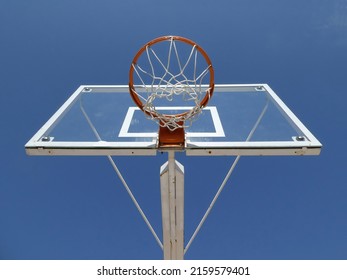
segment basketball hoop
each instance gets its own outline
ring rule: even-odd
[[[137,53],[132,62],[129,73],[129,88],[131,96],[136,105],[144,112],[147,117],[157,122],[159,126],[159,137],[158,148],[184,148],[185,144],[185,133],[184,128],[189,127],[194,119],[200,114],[202,110],[207,104],[212,96],[214,88],[214,73],[212,64],[206,52],[198,45],[189,39],[177,36],[164,36],[155,39],[144,45]],[[183,102],[187,111],[174,113],[170,109],[177,105],[183,106],[179,102]],[[205,84],[204,80],[209,80]]]

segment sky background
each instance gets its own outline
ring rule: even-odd
[[[81,84],[127,84],[130,63],[135,53],[145,42],[162,35],[180,35],[194,40],[206,50],[214,65],[216,83],[268,83],[287,105],[322,143],[323,148],[320,156],[294,157],[242,157],[217,203],[186,255],[185,259],[347,259],[347,183],[346,160],[347,115],[346,110],[347,94],[347,0],[266,0],[262,1],[238,0],[117,1],[113,0],[0,0],[0,115],[1,135],[0,156],[0,259],[162,259],[162,252],[114,172],[106,157],[30,157],[25,154],[24,145],[49,118]],[[185,167],[185,240],[189,240],[231,164],[234,157],[187,157],[180,153],[177,158]],[[161,237],[161,217],[159,183],[159,168],[167,159],[166,154],[155,157],[116,157],[115,160],[157,233]]]

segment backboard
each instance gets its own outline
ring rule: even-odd
[[[200,114],[186,130],[186,142],[183,151],[188,155],[202,155],[206,156],[225,155],[319,155],[322,145],[281,100],[267,84],[235,84],[220,85],[216,84],[214,91],[214,96]],[[32,138],[25,146],[27,154],[32,155],[155,155],[158,151],[157,143],[158,133],[158,125],[147,118],[130,97],[128,85],[115,86],[107,85],[84,85],[79,87],[63,105]],[[170,108],[159,104],[156,109],[169,114],[175,114],[186,111],[189,107],[172,104]]]

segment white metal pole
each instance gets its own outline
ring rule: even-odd
[[[174,259],[178,260],[183,259],[184,255],[184,168],[179,162],[175,161],[175,151],[168,151],[168,161],[161,167],[160,178],[162,213],[163,235],[163,241],[164,259]]]

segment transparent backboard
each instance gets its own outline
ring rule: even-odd
[[[216,85],[213,96],[207,106],[198,117],[186,129],[186,144],[184,150],[188,155],[319,155],[321,148],[321,144],[279,98],[267,84],[248,84],[246,85]],[[32,138],[25,146],[27,154],[32,155],[153,155],[157,153],[158,124],[147,118],[144,114],[133,102],[129,94],[128,86],[80,86],[65,103]],[[173,103],[171,107],[159,106],[155,109],[168,113],[174,114],[187,111],[190,107]]]

